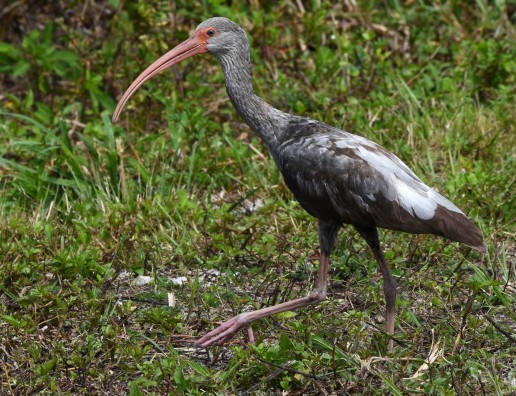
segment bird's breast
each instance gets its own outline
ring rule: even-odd
[[[358,218],[364,224],[375,225],[370,210],[370,200],[353,193],[352,189],[346,188],[351,183],[358,183],[353,174],[353,164],[349,170],[343,165],[336,174],[332,169],[332,164],[324,154],[313,150],[305,152],[302,156],[279,158],[278,166],[288,187],[304,209],[313,216],[320,219],[336,220],[343,223],[355,223]]]

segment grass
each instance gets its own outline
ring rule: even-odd
[[[516,392],[515,241],[516,226],[514,117],[515,58],[514,7],[502,2],[384,2],[366,1],[333,6],[330,2],[242,2],[230,7],[221,1],[189,2],[103,0],[96,2],[56,1],[32,13],[30,1],[20,0],[1,12],[4,22],[0,31],[0,190],[0,395],[160,394],[365,394],[505,395]],[[375,140],[402,158],[417,174],[463,209],[482,229],[489,250],[485,255],[439,238],[381,231],[383,248],[399,283],[396,343],[392,353],[385,353],[382,280],[366,244],[349,228],[343,229],[332,262],[329,299],[319,305],[255,322],[256,346],[248,346],[242,333],[225,348],[193,349],[192,341],[234,314],[303,296],[312,288],[318,263],[317,226],[290,195],[265,148],[235,114],[225,94],[221,69],[208,55],[186,63],[153,79],[131,100],[119,126],[109,123],[116,99],[146,65],[186,37],[199,22],[212,15],[227,15],[245,27],[252,41],[255,90],[280,109],[318,119]],[[137,276],[151,276],[152,282],[137,286]]]

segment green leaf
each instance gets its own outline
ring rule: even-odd
[[[14,57],[19,54],[19,50],[17,48],[10,44],[5,42],[0,42],[0,54],[6,54],[11,56]]]
[[[187,360],[186,363],[198,374],[206,378],[208,378],[211,376],[211,372],[203,365],[193,360]]]
[[[13,66],[12,71],[12,75],[13,77],[17,77],[21,76],[25,74],[30,70],[31,66],[31,65],[28,61],[21,59]]]
[[[176,367],[176,368],[174,372],[174,380],[180,390],[182,390],[186,389],[186,379],[185,379],[183,371],[184,366],[183,362]]]
[[[442,81],[442,89],[447,92],[453,92],[457,89],[455,89],[455,85],[453,81],[450,77],[444,77]]]
[[[27,326],[27,321],[23,320],[19,320],[19,319],[13,316],[9,315],[1,315],[0,317],[8,323],[13,326],[18,328],[22,328]]]
[[[274,316],[279,319],[288,319],[296,316],[297,314],[296,312],[292,311],[286,311],[275,314]]]

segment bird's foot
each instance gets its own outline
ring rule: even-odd
[[[213,345],[222,345],[234,336],[242,327],[246,326],[249,338],[249,342],[254,344],[254,336],[251,324],[246,313],[242,313],[223,323],[219,327],[205,335],[194,343],[194,346],[199,347],[205,347]]]

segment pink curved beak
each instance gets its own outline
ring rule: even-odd
[[[143,71],[133,82],[125,92],[120,100],[119,100],[112,118],[113,123],[117,122],[122,111],[129,99],[145,82],[173,65],[178,63],[183,60],[195,55],[207,52],[207,42],[200,37],[200,35],[194,34],[194,35],[168,52],[162,56]]]

